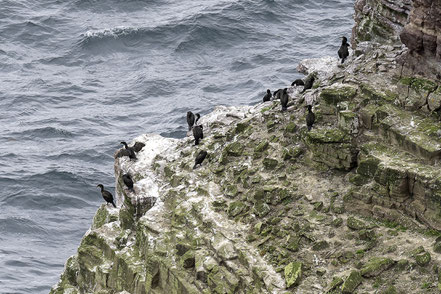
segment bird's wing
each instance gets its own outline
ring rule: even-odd
[[[121,150],[117,151],[114,157],[117,158],[123,157],[124,156],[128,156],[130,155],[130,151],[127,149],[119,149]]]
[[[145,145],[145,144],[140,142],[136,142],[133,147],[133,150],[136,152],[138,152],[142,150],[142,149]]]

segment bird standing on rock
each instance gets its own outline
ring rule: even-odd
[[[286,111],[287,110],[287,106],[289,98],[289,96],[287,92],[287,88],[284,88],[280,98],[282,107],[282,111]]]
[[[198,164],[201,165],[203,161],[206,157],[208,153],[206,151],[202,150],[198,153],[198,154],[196,158],[195,159],[195,164],[193,168],[194,169],[196,168]]]
[[[187,123],[189,128],[189,132],[193,126],[195,122],[195,115],[190,111],[188,111],[187,114]]]
[[[263,102],[266,102],[271,100],[272,95],[270,89],[267,89],[267,93],[266,94],[263,98]]]
[[[200,139],[203,139],[203,126],[201,125],[197,125],[193,127],[193,135],[195,139],[195,145],[198,145]]]
[[[122,177],[124,183],[128,188],[131,192],[134,192],[133,186],[134,184],[130,174],[124,174]]]
[[[342,38],[341,36],[342,42],[342,43],[338,51],[338,55],[340,59],[341,57],[341,63],[343,64],[345,60],[349,55],[349,49],[348,51],[349,44],[347,42],[347,38],[343,36]]]
[[[129,147],[126,142],[122,141],[122,142],[119,143],[123,145],[124,145],[126,151],[121,155],[123,156],[127,156],[131,159],[129,160],[135,160],[137,159],[136,156],[135,152],[132,147]]]
[[[306,122],[308,130],[309,131],[310,131],[315,121],[315,115],[312,111],[312,107],[311,105],[307,105],[308,111],[308,113],[306,117]]]
[[[187,112],[187,121],[189,128],[189,132],[193,126],[197,123],[200,118],[200,114],[198,113],[195,114],[195,115],[194,115],[191,111]]]
[[[104,186],[102,184],[98,184],[97,187],[100,187],[102,196],[106,202],[106,206],[107,205],[107,203],[111,203],[116,209],[116,206],[113,199],[113,195],[109,192],[110,191],[104,190]]]

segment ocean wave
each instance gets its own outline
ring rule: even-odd
[[[14,136],[18,136],[22,138],[26,138],[34,140],[36,138],[71,138],[76,136],[76,134],[67,130],[53,127],[43,127],[41,128],[37,128],[25,130],[21,132],[15,132],[9,135]]]
[[[237,1],[226,6],[201,13],[200,11],[196,14],[155,26],[135,27],[118,26],[118,27],[93,30],[89,30],[81,35],[78,44],[83,47],[94,46],[98,46],[106,42],[120,42],[124,45],[132,47],[142,44],[143,50],[146,44],[150,47],[157,47],[162,49],[171,47],[180,52],[188,50],[195,46],[212,46],[219,48],[233,46],[241,42],[245,42],[254,38],[260,39],[271,37],[271,34],[256,29],[253,23],[256,22],[256,18],[263,19],[267,22],[271,21],[278,22],[280,18],[277,14],[271,11],[266,11],[264,7],[245,7]]]

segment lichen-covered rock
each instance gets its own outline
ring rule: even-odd
[[[303,263],[295,261],[297,262],[292,262],[287,265],[284,270],[285,275],[285,279],[287,288],[289,288],[298,284],[299,283],[302,276],[302,264]]]

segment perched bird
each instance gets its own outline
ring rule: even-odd
[[[201,165],[203,161],[206,157],[208,153],[206,151],[202,150],[198,153],[198,154],[195,159],[195,164],[193,168],[194,169],[196,168],[198,164]]]
[[[124,145],[125,149],[124,148],[125,152],[121,152],[122,154],[118,157],[127,156],[131,159],[130,160],[137,160],[135,152],[132,147],[129,147],[126,142],[123,141],[119,143],[123,145]]]
[[[289,98],[287,91],[287,88],[284,88],[280,98],[282,107],[282,111],[286,111],[287,110],[287,106]]]
[[[195,145],[198,145],[200,139],[203,139],[203,126],[201,125],[195,125],[193,128],[193,135],[195,139]]]
[[[304,84],[303,80],[299,79],[297,79],[290,85],[293,86],[300,86],[300,85],[304,86]]]
[[[133,181],[130,174],[124,174],[122,177],[124,183],[128,188],[131,192],[134,192],[133,185]]]
[[[311,105],[307,105],[308,111],[308,113],[306,117],[306,122],[308,130],[309,131],[310,131],[315,121],[315,115],[312,111],[312,107]]]
[[[198,113],[195,114],[195,115],[190,111],[188,112],[187,113],[187,121],[189,128],[189,132],[196,123],[197,125],[197,123],[200,118],[200,114]]]
[[[263,102],[266,102],[271,100],[272,95],[270,89],[267,89],[267,93],[266,94],[263,98]]]
[[[187,114],[187,123],[190,131],[193,126],[195,122],[195,115],[190,111],[188,111]]]
[[[299,93],[304,93],[306,90],[311,89],[315,80],[315,77],[313,73],[312,75],[308,76],[309,77],[305,80],[304,85],[304,87],[302,91]]]
[[[338,55],[340,59],[341,57],[341,63],[343,64],[345,60],[349,55],[349,49],[348,51],[349,44],[347,42],[347,38],[345,37],[341,37],[342,41],[342,43],[338,51]]]
[[[145,144],[140,142],[135,142],[134,146],[131,148],[137,153],[141,151],[144,146],[145,148]]]
[[[113,199],[113,195],[109,192],[110,191],[104,190],[104,186],[102,184],[98,184],[97,187],[100,187],[102,196],[106,202],[107,203],[105,204],[110,203],[116,208],[116,206]]]

